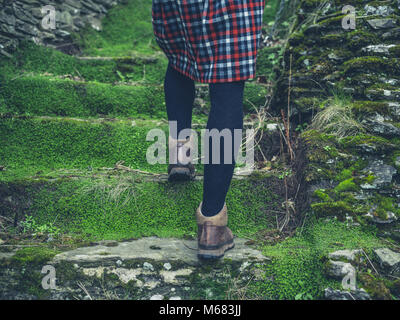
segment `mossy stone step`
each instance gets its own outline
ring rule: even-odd
[[[0,214],[14,221],[26,221],[23,227],[35,234],[44,228],[56,233],[78,234],[85,238],[94,240],[109,239],[117,240],[156,235],[162,237],[194,237],[196,233],[196,225],[194,214],[202,199],[203,185],[201,181],[195,181],[180,183],[170,183],[166,181],[147,181],[142,175],[133,173],[110,173],[106,176],[66,177],[52,180],[0,182]],[[236,236],[254,236],[258,231],[276,227],[275,215],[269,211],[278,208],[284,200],[278,187],[279,183],[278,178],[258,175],[239,180],[234,179],[226,200],[229,213],[229,224]],[[27,220],[25,216],[32,217]]]
[[[150,118],[166,118],[165,98],[163,84],[129,83],[111,84],[105,83],[80,81],[75,79],[41,75],[30,75],[26,74],[3,81],[0,90],[0,113],[22,114],[26,115],[84,117],[102,115]],[[254,112],[265,104],[268,88],[255,82],[248,82],[245,87],[243,104],[245,112]],[[197,90],[197,95],[204,102],[196,107],[195,114],[202,114],[207,113],[210,107],[208,88],[204,90]]]
[[[114,168],[116,164],[120,163],[132,170],[139,170],[144,172],[162,174],[167,173],[168,159],[168,124],[167,120],[118,119],[112,118],[104,119],[94,118],[90,119],[59,117],[5,117],[0,117],[0,143],[2,147],[0,151],[0,181],[13,181],[17,179],[25,179],[29,177],[45,177],[50,178],[65,175],[75,174],[74,170],[79,171],[79,175],[89,175],[102,168]],[[148,148],[158,142],[158,135],[164,132],[165,156],[158,159],[152,163],[147,159],[148,155],[157,156],[156,151]],[[198,133],[198,143],[197,172],[202,173],[201,148],[201,130],[205,127],[205,123],[194,123],[193,127]],[[162,130],[153,132],[155,136],[147,138],[152,130]],[[246,123],[247,127],[252,123]]]
[[[77,57],[68,55],[53,49],[37,45],[30,42],[22,42],[17,51],[13,54],[11,58],[0,58],[0,68],[3,78],[13,78],[22,72],[37,74],[50,74],[56,76],[63,76],[67,75],[81,79],[83,81],[95,81],[105,83],[112,83],[120,81],[142,82],[148,84],[158,84],[162,83],[167,65],[167,60],[162,52],[156,51],[147,55],[135,53],[128,56],[116,57]]]
[[[38,174],[44,175],[59,169],[84,169],[89,171],[102,167],[113,167],[117,162],[124,161],[125,165],[135,169],[153,172],[166,172],[167,164],[149,164],[146,158],[147,148],[156,141],[146,141],[146,136],[151,129],[158,128],[167,132],[167,123],[162,121],[119,120],[109,121],[91,121],[79,119],[59,118],[2,118],[0,122],[0,139],[2,147],[0,153],[1,165],[7,169],[0,171],[0,180],[12,180]]]
[[[82,117],[102,115],[165,118],[166,114],[164,103],[164,94],[162,86],[158,85],[116,85],[94,82],[84,82],[37,75],[17,77],[3,83],[0,89],[0,112],[4,113],[36,115],[48,115]]]
[[[172,238],[149,237],[136,240],[119,242],[102,241],[97,245],[79,248],[58,253],[43,247],[30,247],[13,251],[7,259],[0,263],[0,299],[16,299],[16,295],[34,298],[59,299],[110,299],[111,292],[114,298],[146,300],[162,297],[173,300],[180,299],[226,299],[234,295],[232,281],[237,286],[244,286],[250,281],[254,283],[263,281],[263,272],[261,268],[269,263],[269,259],[262,255],[260,251],[246,245],[247,239],[235,238],[235,248],[227,252],[222,259],[208,263],[197,259],[196,253],[197,241]],[[46,290],[40,285],[44,275],[39,273],[44,265],[53,266],[56,276],[55,289]],[[23,279],[19,278],[20,269],[29,267],[31,275]],[[14,271],[7,267],[8,263],[12,263]]]

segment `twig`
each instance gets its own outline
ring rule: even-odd
[[[364,249],[361,249],[363,253],[372,267],[374,269],[375,273],[379,275],[379,273],[374,266],[368,256],[365,252]]]
[[[77,281],[78,286],[80,287],[89,298],[91,300],[93,300],[91,296],[88,292],[84,285],[79,281]]]
[[[187,245],[182,241],[183,245],[189,249],[192,250],[198,250],[196,248],[192,248]]]
[[[138,169],[133,169],[129,167],[123,165],[124,161],[120,161],[116,163],[114,169],[121,170],[129,172],[133,172],[150,175],[156,176],[160,176],[161,174],[154,173],[140,170]]]

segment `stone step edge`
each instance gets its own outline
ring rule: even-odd
[[[189,265],[196,266],[201,264],[197,257],[197,241],[171,238],[145,237],[140,239],[124,242],[119,242],[113,241],[100,243],[94,246],[82,247],[72,250],[63,252],[56,255],[51,262],[55,264],[63,262],[90,264],[97,263],[101,263],[102,265],[113,264],[120,260],[121,262],[125,261],[146,260],[160,262],[176,261],[185,263]],[[247,239],[239,238],[234,238],[235,246],[233,249],[226,252],[224,258],[233,261],[245,261],[266,262],[270,260],[259,251],[246,245]]]

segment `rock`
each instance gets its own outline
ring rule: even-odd
[[[101,263],[105,265],[114,265],[117,260],[125,261],[138,259],[158,261],[178,261],[191,266],[197,266],[202,264],[197,257],[197,251],[190,248],[197,248],[197,240],[165,239],[154,237],[148,237],[126,242],[121,242],[118,246],[110,247],[99,245],[86,247],[82,247],[69,251],[63,252],[55,256],[53,260],[56,263],[63,261],[75,263]],[[267,262],[269,259],[256,250],[246,245],[247,239],[235,238],[235,249],[228,251],[223,258],[233,261],[246,261],[251,260],[261,262]],[[149,250],[150,247],[159,247],[161,250]]]
[[[367,166],[363,171],[365,173],[370,173],[374,176],[374,180],[368,184],[361,184],[360,187],[364,189],[379,189],[388,185],[392,182],[393,176],[398,172],[395,168],[390,165],[384,164],[382,160],[378,159],[373,159],[375,160],[370,160]]]
[[[378,249],[374,250],[375,253],[381,266],[382,267],[389,270],[390,273],[395,274],[399,274],[400,272],[400,253],[395,252],[387,248],[380,248],[382,249]]]
[[[344,262],[340,261],[334,261],[330,260],[328,263],[327,274],[332,277],[339,279],[343,279],[343,277],[349,274],[356,274],[356,271],[354,267],[349,263]]]
[[[386,219],[383,219],[375,215],[371,213],[373,212],[368,212],[365,216],[366,217],[368,217],[372,219],[372,221],[378,224],[389,224],[394,222],[397,221],[398,218],[397,217],[393,212],[387,211],[386,214],[387,215]],[[373,211],[374,206],[371,210],[372,211]]]
[[[385,6],[381,6],[375,7],[367,4],[364,8],[366,16],[367,15],[375,15],[386,16],[391,15],[394,11],[394,9],[392,7],[384,5]]]
[[[0,16],[0,29],[1,33],[0,46],[0,53],[8,56],[7,50],[14,48],[18,45],[19,40],[25,40],[34,41],[38,44],[42,44],[51,46],[56,43],[68,45],[72,43],[71,32],[78,32],[87,26],[89,26],[98,31],[101,30],[101,20],[105,15],[109,9],[118,3],[122,2],[122,0],[112,0],[80,1],[76,0],[63,1],[59,1],[55,7],[56,11],[56,29],[49,33],[44,30],[39,30],[38,28],[45,14],[42,13],[42,7],[49,3],[43,1],[14,0],[16,1],[0,1],[1,5]],[[50,33],[54,36],[49,37]]]
[[[389,30],[382,35],[382,38],[385,40],[393,39],[393,40],[398,38],[400,35],[400,28],[394,28]]]
[[[170,271],[172,267],[170,263],[165,263],[163,266],[165,270],[169,271],[169,269]]]
[[[153,265],[147,262],[144,262],[143,265],[143,269],[145,270],[154,271],[154,269]]]
[[[388,105],[388,106],[390,110],[391,114],[399,119],[400,119],[400,103],[393,102],[389,102]],[[399,158],[400,160],[400,157]]]
[[[371,53],[371,52],[376,53],[385,54],[389,54],[390,52],[390,48],[392,48],[396,46],[395,44],[385,45],[387,44],[381,44],[377,45],[370,45],[361,49],[362,52]]]
[[[151,295],[150,300],[163,300],[164,298],[164,296],[159,294],[157,294],[152,296]]]
[[[393,124],[385,122],[385,120],[382,116],[378,115],[374,116],[376,117],[370,117],[362,121],[371,133],[381,135],[385,137],[391,138],[394,136],[400,136],[400,129],[393,125]]]
[[[362,250],[358,249],[356,250],[339,250],[329,254],[329,258],[333,260],[339,260],[343,259],[350,262],[351,261],[352,262],[356,260],[356,257],[362,254]]]
[[[169,300],[182,300],[181,297],[177,296],[172,296],[174,297],[170,297]]]
[[[367,21],[370,26],[374,29],[385,29],[392,28],[396,27],[396,20],[392,19],[372,19]]]
[[[213,291],[214,284],[228,283],[231,279],[231,272],[226,272],[227,268],[238,274],[241,266],[245,267],[243,276],[237,278],[238,285],[243,286],[250,281],[249,277],[262,280],[265,272],[262,266],[271,261],[258,251],[246,245],[246,239],[235,238],[235,248],[226,253],[224,258],[213,263],[212,268],[197,259],[197,240],[168,239],[151,237],[129,241],[119,242],[117,246],[106,246],[107,243],[98,244],[63,252],[55,256],[48,264],[54,265],[57,271],[57,291],[50,293],[50,299],[71,299],[75,296],[83,297],[84,295],[79,288],[72,287],[72,283],[79,281],[83,284],[93,299],[104,298],[105,291],[115,293],[116,297],[135,299],[139,296],[146,299],[162,294],[168,300],[171,295],[183,299],[187,299],[197,295],[199,288],[210,285],[210,290],[206,292],[208,298],[224,298],[225,293]],[[9,279],[5,289],[10,297],[15,297]],[[0,258],[10,259],[15,252],[8,253],[0,252]],[[4,283],[3,278],[8,279],[12,277],[0,275],[0,289]],[[193,280],[193,275],[199,276],[199,282]],[[104,292],[99,287],[100,281],[104,287]],[[64,278],[64,273],[68,273],[68,278]],[[17,270],[18,276],[22,270]],[[158,248],[153,251],[149,248]],[[260,272],[260,277],[255,273]]]
[[[243,272],[247,267],[251,265],[248,261],[247,261],[243,262],[243,263],[239,269],[240,272]]]
[[[326,288],[324,291],[324,295],[325,299],[330,300],[371,300],[371,299],[368,293],[363,289],[359,289],[350,291],[351,292],[347,291],[335,290],[331,288]]]
[[[189,268],[182,268],[184,269],[179,269],[175,271],[170,271],[162,270],[160,271],[160,275],[163,279],[165,283],[174,284],[179,284],[179,280],[175,277],[186,277],[192,274],[193,273],[193,269]]]
[[[118,242],[114,240],[103,240],[96,243],[96,244],[105,246],[109,247],[113,247],[118,246]]]

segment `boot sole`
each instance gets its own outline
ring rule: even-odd
[[[168,177],[168,181],[172,182],[183,181],[189,181],[194,180],[195,176],[195,174],[191,174],[189,170],[185,168],[175,168],[173,169],[172,169]]]
[[[235,246],[234,242],[232,241],[233,242],[224,245],[220,248],[211,250],[201,249],[198,250],[198,254],[197,255],[199,259],[206,260],[214,260],[222,258],[224,256],[225,252],[230,250],[234,248]]]

